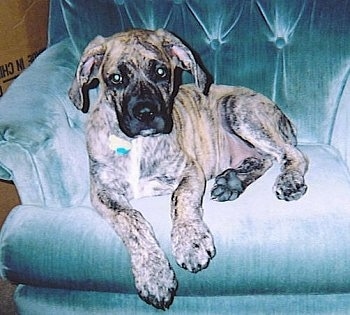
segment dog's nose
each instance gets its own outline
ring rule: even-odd
[[[156,114],[157,110],[156,106],[150,102],[146,102],[148,101],[144,102],[140,102],[136,104],[133,110],[133,115],[134,113],[135,118],[142,122],[146,122],[145,123],[153,121],[154,118]]]

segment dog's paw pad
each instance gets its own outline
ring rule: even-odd
[[[222,202],[227,201],[231,201],[237,199],[243,191],[242,181],[238,177],[236,171],[232,169],[229,169],[224,172],[216,177],[214,185],[211,192],[211,199]]]
[[[307,192],[307,187],[304,182],[304,176],[298,172],[287,172],[282,174],[277,178],[276,183],[274,187],[275,192],[278,199],[288,201],[297,200],[303,196]]]
[[[208,228],[203,221],[197,221],[178,223],[173,227],[172,234],[172,240],[173,252],[178,265],[194,273],[206,268],[209,264],[210,260],[214,257],[216,252],[212,236]]]
[[[160,257],[144,257],[145,259],[139,260],[140,266],[133,270],[135,279],[135,285],[139,295],[142,300],[156,308],[164,310],[168,309],[173,302],[178,284],[176,279],[175,274],[167,260]]]

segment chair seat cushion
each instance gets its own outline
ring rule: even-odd
[[[170,308],[165,314],[176,315],[221,315],[232,314],[236,315],[259,314],[278,314],[282,315],[309,314],[350,314],[350,294],[318,295],[287,295],[214,296],[210,297],[202,296],[193,296],[189,297],[177,296]],[[113,293],[47,289],[25,286],[20,286],[15,295],[16,304],[19,314],[82,315],[90,314],[99,315],[113,314],[134,315],[147,314],[151,315],[158,314],[164,314],[147,305],[135,294],[117,294]]]
[[[170,236],[171,224],[169,211],[170,196],[153,197],[132,201],[133,206],[141,211],[152,225],[162,247],[166,252],[179,280],[178,295],[216,296],[221,295],[314,293],[333,293],[350,292],[350,184],[348,170],[335,150],[326,145],[301,145],[301,149],[310,158],[310,167],[306,177],[308,188],[307,194],[298,201],[287,202],[278,200],[271,190],[280,167],[276,164],[260,179],[249,187],[236,201],[221,203],[210,200],[210,191],[213,181],[209,181],[204,199],[204,217],[214,236],[217,254],[207,269],[196,274],[192,274],[178,267],[171,254]],[[122,243],[105,221],[93,209],[86,207],[56,208],[42,208],[35,206],[20,206],[13,210],[1,231],[0,240],[0,260],[3,276],[18,283],[50,288],[104,291],[124,293],[135,293],[128,255]]]

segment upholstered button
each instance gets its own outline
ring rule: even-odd
[[[287,43],[286,44],[286,40],[282,37],[277,37],[275,40],[275,44],[278,49],[281,49],[285,47]]]
[[[210,45],[213,50],[217,50],[221,45],[220,41],[217,39],[213,39],[212,41],[211,39]]]

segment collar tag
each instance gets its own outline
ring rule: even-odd
[[[108,141],[109,139],[109,148],[114,151],[117,155],[124,155],[128,154],[132,147],[132,146],[131,142],[128,141],[118,137],[114,135],[110,135]]]

